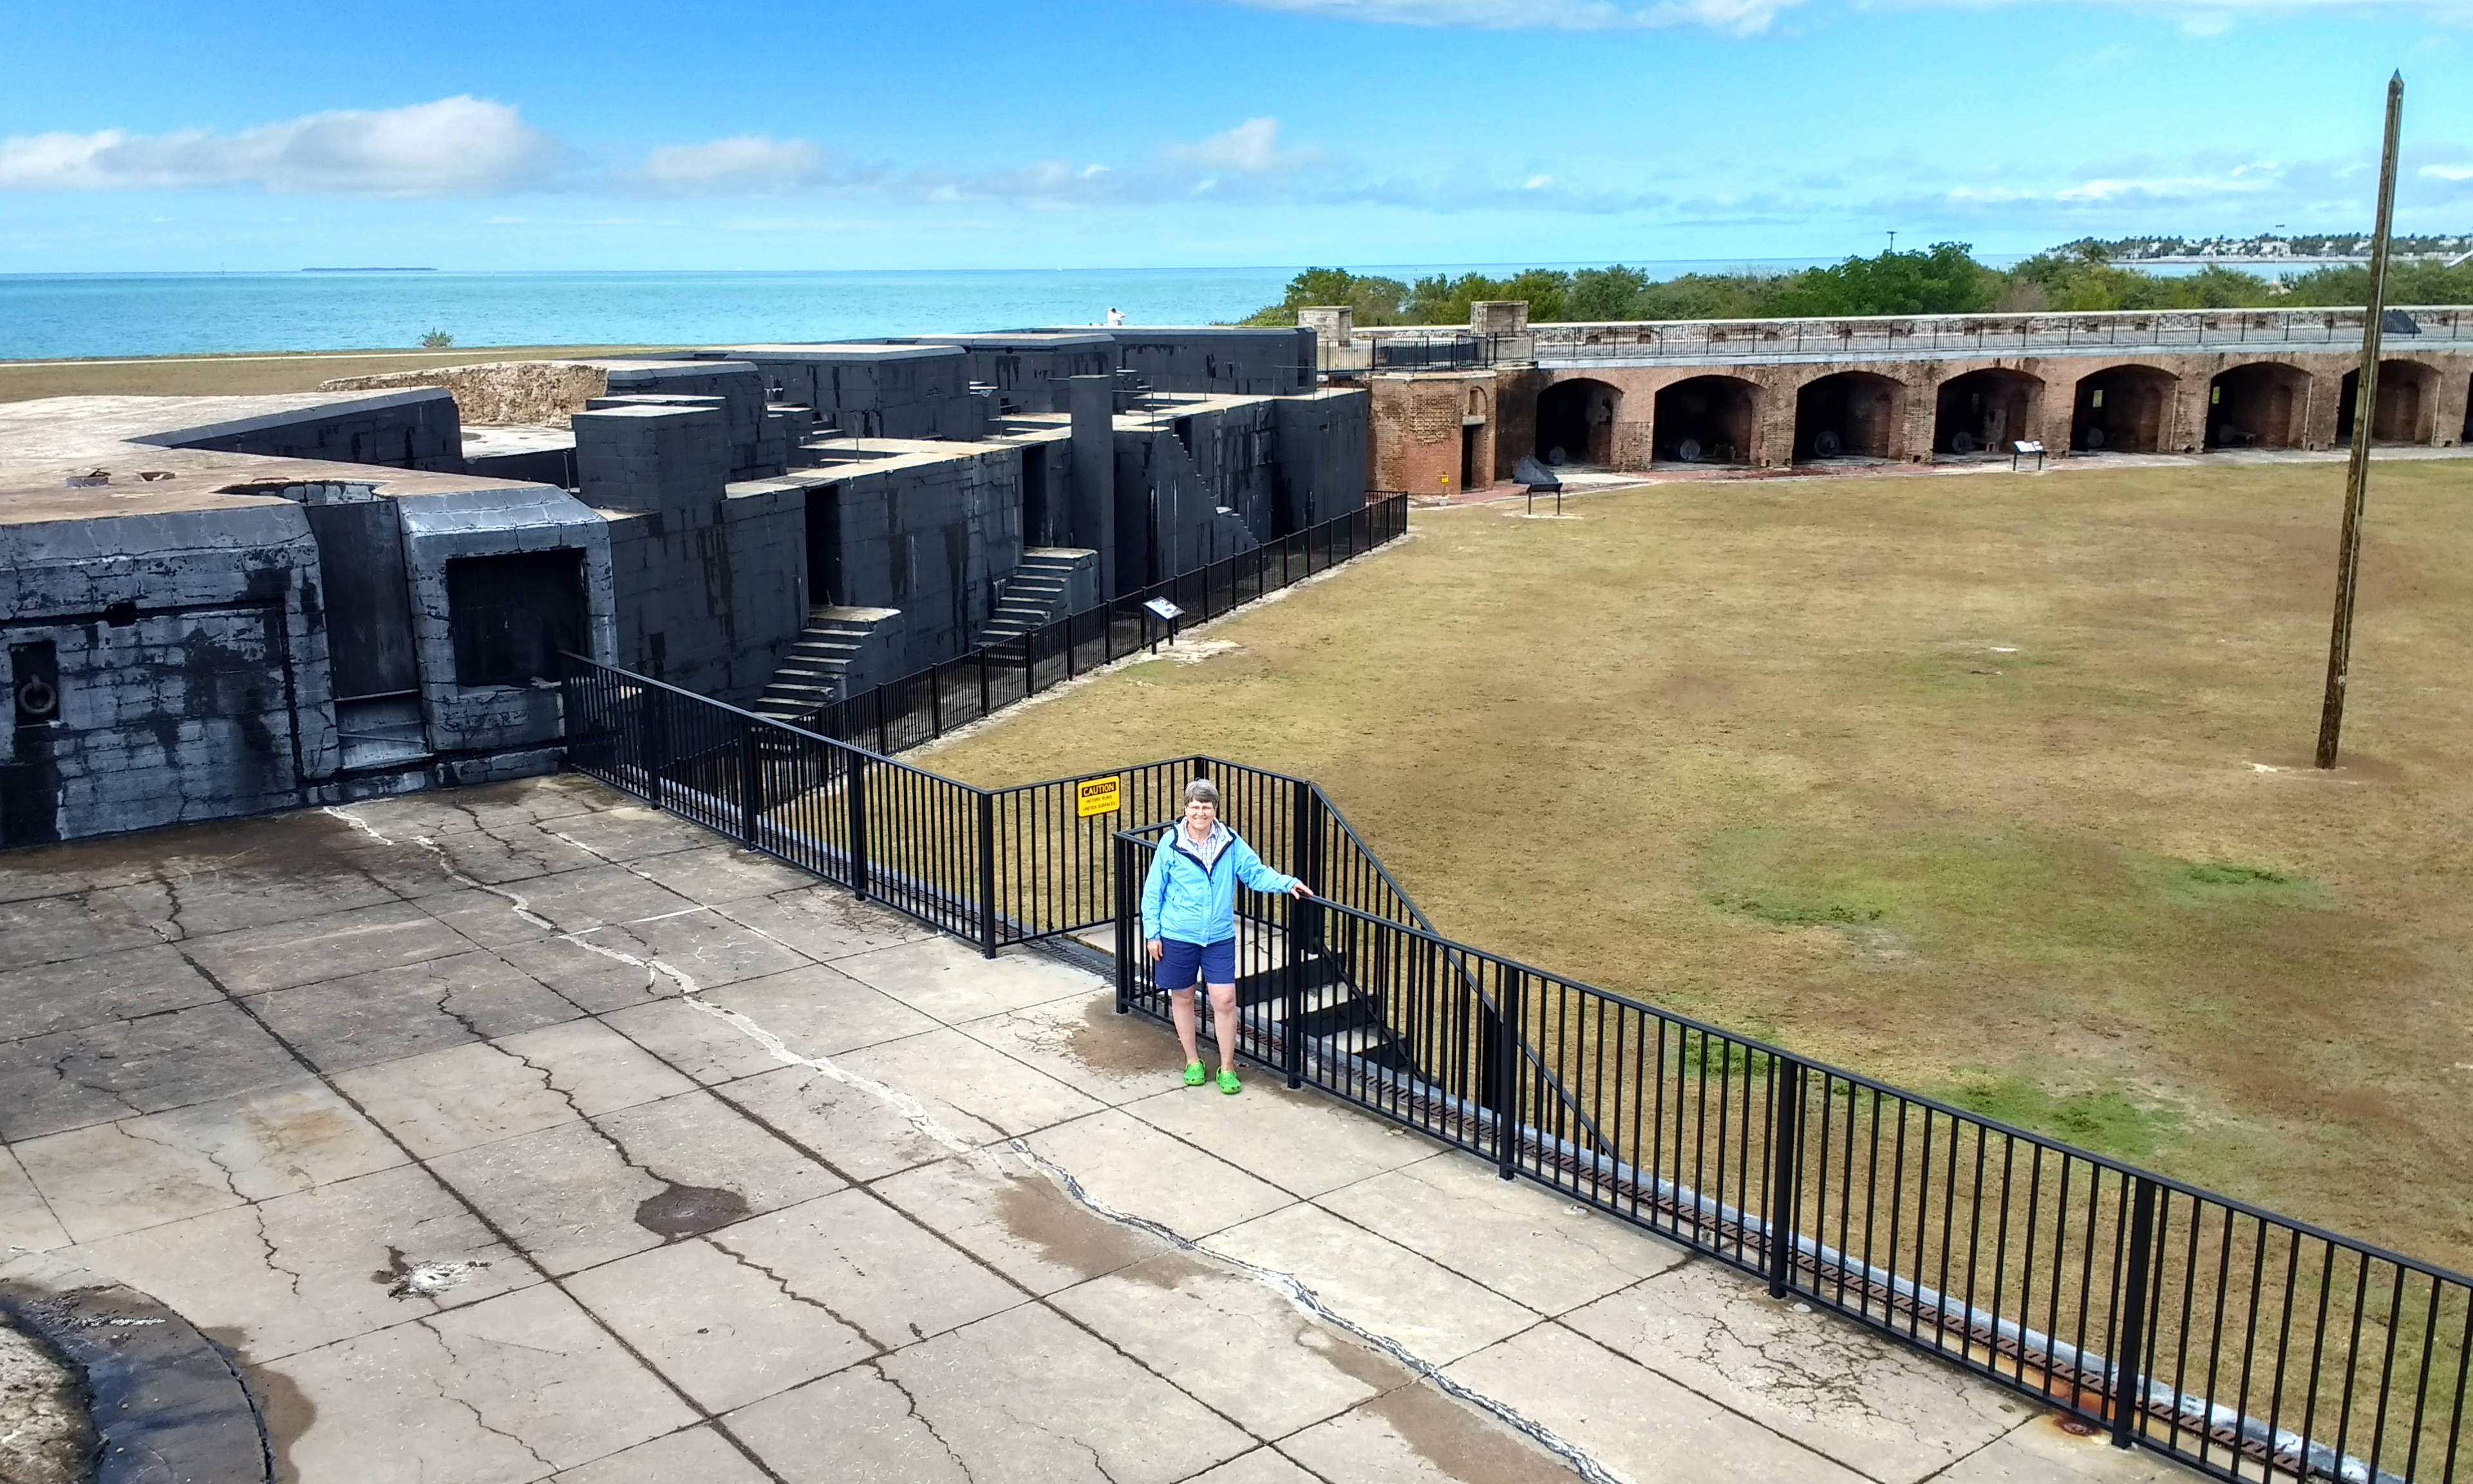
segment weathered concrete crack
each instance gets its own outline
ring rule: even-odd
[[[965,1480],[974,1482],[975,1477],[968,1463],[919,1406],[916,1397],[903,1382],[890,1373],[881,1363],[880,1358],[862,1362],[901,1396],[905,1403],[908,1417],[916,1421],[944,1450],[961,1472]]]
[[[1230,1269],[1280,1294],[1302,1312],[1370,1346],[1456,1400],[1481,1410],[1557,1456],[1590,1484],[1632,1484],[1628,1477],[1600,1463],[1578,1447],[1507,1404],[1453,1378],[1399,1342],[1332,1309],[1297,1277],[1223,1254],[1161,1223],[1113,1209],[1091,1194],[1069,1171],[1031,1148],[1025,1139],[1009,1139],[1011,1150],[1055,1182],[1073,1202],[1100,1218],[1147,1234]]]
[[[863,1325],[841,1313],[829,1304],[795,1288],[784,1275],[728,1245],[713,1233],[705,1233],[701,1239],[741,1266],[766,1279],[787,1299],[818,1310],[854,1332],[879,1355],[894,1349],[876,1337]]]
[[[462,1407],[471,1416],[475,1425],[483,1431],[505,1439],[522,1450],[545,1474],[557,1472],[557,1466],[540,1453],[520,1436],[492,1424],[474,1403],[448,1391],[443,1379],[434,1379],[440,1399]],[[445,1337],[425,1318],[414,1319],[413,1324],[429,1333],[450,1359],[460,1364],[463,1358]]]

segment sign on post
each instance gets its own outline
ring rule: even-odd
[[[1121,781],[1118,777],[1112,777],[1083,780],[1076,784],[1077,818],[1089,818],[1113,814],[1119,812],[1121,800]]]

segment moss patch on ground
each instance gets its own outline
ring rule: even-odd
[[[2442,1175],[2473,1165],[2473,460],[2382,461],[2374,469],[2343,767],[2312,769],[2343,473],[2341,463],[2071,467],[2049,474],[1668,484],[1573,500],[1569,520],[1525,520],[1483,507],[1416,513],[1412,539],[1324,582],[1211,627],[1238,649],[1196,664],[1141,664],[1020,710],[920,760],[976,781],[1016,781],[1203,751],[1319,778],[1410,892],[1453,936],[1925,1091],[1972,1088],[2027,1125],[2143,1159],[2174,1175],[2458,1266],[2473,1265],[2473,1185]]]

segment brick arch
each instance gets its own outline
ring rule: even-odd
[[[2209,379],[2203,412],[2202,445],[2210,449],[2242,447],[2281,448],[2304,446],[2314,379],[2308,371],[2283,361],[2260,360],[2229,366]]]
[[[2413,357],[2383,357],[2380,362],[2375,409],[2371,420],[2371,440],[2381,443],[2426,444],[2436,442],[2440,431],[2437,417],[2441,395],[2441,379],[2438,368]],[[2346,371],[2340,384],[2337,427],[2339,441],[2350,440],[2358,412],[2359,371]]]
[[[1841,371],[1808,378],[1795,387],[1791,455],[1792,460],[1847,456],[1891,459],[1903,457],[1908,385],[1897,377],[1867,371]]]
[[[1932,447],[1935,455],[1957,458],[2002,452],[2010,443],[2040,438],[2046,384],[2042,377],[2008,368],[1995,367],[1975,370],[1942,380],[1934,388]]]
[[[1559,449],[1562,462],[1611,467],[1617,462],[1616,426],[1622,409],[1623,394],[1618,387],[1594,377],[1559,377],[1539,392],[1535,420],[1535,455],[1543,462],[1553,463]]]
[[[1763,389],[1753,380],[1722,373],[1693,375],[1663,386],[1655,393],[1652,430],[1654,459],[1686,462],[1750,463],[1756,459]]]
[[[2180,378],[2171,371],[2139,363],[2117,363],[2084,372],[2075,384],[2069,445],[2073,452],[2159,452],[2179,446],[2174,401]]]

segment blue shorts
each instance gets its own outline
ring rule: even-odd
[[[1198,969],[1201,981],[1207,985],[1232,985],[1235,981],[1235,941],[1233,937],[1209,945],[1197,945],[1170,938],[1163,940],[1165,951],[1154,969],[1154,984],[1163,991],[1179,992],[1194,988]]]

